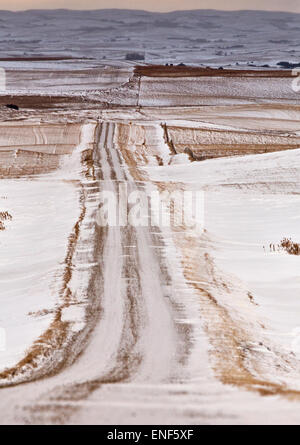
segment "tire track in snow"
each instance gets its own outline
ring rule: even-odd
[[[93,392],[101,390],[103,385],[127,382],[164,381],[169,379],[173,372],[174,358],[176,354],[177,333],[173,322],[171,306],[166,302],[160,262],[153,246],[153,238],[148,227],[110,227],[100,228],[103,235],[103,249],[102,256],[99,260],[103,268],[100,300],[102,309],[100,320],[93,333],[92,340],[82,355],[82,359],[89,360],[93,354],[88,372],[84,369],[85,377],[78,381],[57,386],[47,393],[35,404],[29,408],[30,423],[52,422],[60,411],[65,423],[74,412],[80,410],[81,404],[68,410],[69,404],[86,400]],[[98,145],[95,154],[95,171],[99,178],[99,190],[118,192],[119,181],[127,181],[128,192],[137,191],[139,186],[128,176],[121,164],[122,160],[113,143],[115,124],[102,122]],[[72,374],[83,375],[80,370],[80,358],[78,365],[72,366]],[[41,418],[40,407],[46,404],[47,408]],[[111,386],[110,391],[119,391]]]

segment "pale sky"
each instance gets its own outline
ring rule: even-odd
[[[300,0],[0,0],[0,9],[18,10],[31,9],[49,9],[57,8],[80,9],[122,8],[137,9],[144,9],[152,11],[162,11],[162,12],[174,10],[199,9],[218,9],[227,10],[250,9],[268,10],[291,11],[300,13]]]

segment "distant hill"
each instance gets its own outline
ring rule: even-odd
[[[253,11],[238,11],[230,12],[211,10],[178,11],[166,13],[155,13],[137,10],[126,10],[110,9],[90,11],[61,10],[32,10],[20,12],[0,11],[0,57],[41,56],[65,56],[94,58],[97,62],[110,60],[118,62],[125,61],[127,53],[136,53],[145,57],[145,61],[151,63],[183,63],[216,65],[237,64],[269,64],[274,67],[279,60],[298,64],[300,60],[300,14],[283,12]]]

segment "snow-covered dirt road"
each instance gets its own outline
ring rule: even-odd
[[[251,281],[240,282],[233,260],[227,269],[221,255],[229,255],[230,243],[222,245],[220,203],[226,187],[233,187],[251,174],[264,175],[268,187],[276,187],[271,173],[278,155],[292,164],[298,155],[298,150],[241,158],[190,163],[187,156],[171,153],[160,122],[133,125],[126,120],[98,120],[83,127],[77,148],[60,162],[60,169],[46,176],[54,185],[59,178],[67,178],[68,187],[74,185],[79,197],[79,213],[68,216],[70,234],[63,277],[66,286],[59,302],[54,303],[54,327],[64,327],[61,339],[53,346],[52,337],[42,335],[34,354],[1,374],[0,423],[59,424],[63,423],[108,424],[164,423],[168,424],[257,423],[299,423],[298,405],[300,397],[299,375],[300,369],[297,357],[285,344],[271,340],[274,325],[269,326],[264,310],[250,299]],[[101,192],[111,192],[120,199],[120,186],[126,184],[129,194],[143,192],[150,188],[160,191],[171,190],[175,183],[181,189],[201,187],[211,194],[207,232],[201,235],[185,228],[159,227],[148,224],[100,227],[98,217]],[[284,194],[295,193],[297,172],[283,168],[277,174],[287,186]],[[226,212],[226,233],[233,243],[238,230],[230,231],[230,214]],[[58,191],[57,201],[63,204],[67,195]],[[247,181],[247,197],[251,197],[251,181]],[[242,206],[231,210],[235,217],[242,211]],[[28,243],[40,243],[28,233]],[[14,188],[22,186],[22,180],[15,180]],[[218,186],[223,194],[221,198],[214,192]],[[49,353],[44,357],[44,347],[49,345]],[[175,165],[178,156],[184,164]],[[9,233],[9,220],[3,234]],[[50,236],[57,242],[57,231]],[[225,172],[234,181],[225,180]],[[291,200],[291,209],[295,209],[295,202]],[[283,257],[281,267],[287,264]]]

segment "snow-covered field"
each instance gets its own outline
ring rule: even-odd
[[[299,240],[300,199],[299,195],[300,179],[299,163],[300,149],[293,151],[205,161],[199,163],[147,168],[151,178],[156,181],[179,182],[187,183],[194,188],[205,189],[205,226],[209,233],[213,248],[213,255],[220,268],[238,278],[244,283],[258,305],[257,312],[264,317],[270,329],[268,334],[284,344],[289,351],[299,354],[299,320],[300,304],[298,296],[299,292],[299,257],[289,255],[284,252],[273,251],[273,245],[277,245],[284,237]]]
[[[277,247],[284,237],[300,243],[300,122],[299,93],[293,90],[290,76],[283,75],[260,78],[257,74],[233,76],[217,75],[194,77],[153,77],[134,74],[133,62],[124,60],[128,51],[144,52],[147,62],[185,62],[215,66],[230,64],[238,69],[252,61],[261,66],[266,63],[275,67],[278,60],[299,61],[295,35],[298,31],[298,14],[248,12],[226,13],[211,11],[158,14],[110,10],[101,12],[35,11],[14,14],[3,11],[2,58],[13,57],[17,60],[0,62],[8,69],[8,90],[0,95],[0,258],[0,424],[219,424],[299,423],[300,393],[300,258]],[[204,196],[203,227],[150,225],[150,216],[158,217],[158,208],[144,219],[145,225],[99,225],[99,210],[103,190],[118,200],[124,197],[121,187],[125,184],[130,197],[152,192],[161,193],[166,206],[178,213],[176,205],[168,201],[168,193],[198,191]],[[6,103],[18,103],[19,111],[5,108]],[[257,30],[253,36],[253,19]]]
[[[47,328],[58,300],[59,286],[59,281],[63,274],[62,267],[67,248],[68,235],[72,229],[72,225],[79,213],[77,192],[73,185],[45,178],[32,181],[22,179],[16,180],[11,179],[1,180],[1,209],[5,208],[12,216],[12,220],[1,234],[1,315],[0,324],[6,331],[7,343],[5,351],[0,352],[0,370],[13,366],[23,358],[24,352]],[[46,315],[38,317],[34,314],[43,313],[44,310]]]

